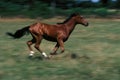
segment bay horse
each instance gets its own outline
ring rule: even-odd
[[[88,24],[87,20],[84,19],[82,15],[81,17],[78,13],[73,13],[75,14],[69,15],[71,16],[62,23],[59,23],[54,25],[50,25],[45,23],[38,22],[31,25],[18,30],[13,34],[13,33],[8,32],[7,35],[11,36],[16,39],[19,38],[20,38],[26,34],[26,33],[30,33],[32,36],[33,37],[32,40],[28,41],[27,44],[30,51],[30,54],[28,55],[33,56],[35,52],[33,50],[31,47],[32,44],[36,44],[35,45],[34,47],[41,53],[43,57],[48,58],[48,55],[40,49],[40,46],[39,46],[42,40],[43,39],[47,39],[45,40],[56,42],[56,44],[54,48],[52,53],[49,54],[54,55],[55,55],[59,47],[60,47],[61,51],[62,54],[65,51],[64,46],[64,42],[67,41],[70,35],[74,29],[77,24],[81,24],[85,26],[88,26]]]

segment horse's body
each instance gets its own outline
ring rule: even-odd
[[[36,25],[31,27],[30,26],[29,30],[37,34],[39,34],[40,33],[44,39],[48,40],[49,41],[57,42],[57,38],[60,34],[63,35],[60,33],[64,33],[64,40],[62,41],[66,41],[67,38],[69,33],[67,33],[65,28],[66,28],[64,24],[59,25],[55,24],[57,25],[50,25],[43,23],[37,23],[33,25]],[[49,31],[48,29],[49,27]]]
[[[44,57],[48,57],[39,47],[40,44],[42,39],[44,38],[45,39],[49,41],[57,42],[58,43],[54,46],[56,47],[54,48],[52,53],[50,54],[52,55],[56,54],[56,52],[60,46],[61,50],[61,53],[64,52],[64,43],[69,37],[71,33],[74,29],[76,25],[77,24],[81,24],[87,26],[88,26],[88,22],[82,17],[78,14],[72,14],[69,18],[62,23],[57,24],[53,25],[51,25],[43,23],[38,22],[38,23],[33,24],[29,26],[16,31],[16,33],[15,34],[9,33],[7,34],[15,38],[19,38],[23,36],[25,33],[26,32],[30,32],[33,38],[33,39],[27,42],[27,44],[30,50],[30,55],[32,56],[34,53],[31,47],[31,45],[35,43],[35,48],[40,52],[41,52]]]

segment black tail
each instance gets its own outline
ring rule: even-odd
[[[29,26],[26,27],[18,30],[14,33],[15,34],[8,32],[6,34],[16,39],[19,38],[20,38],[26,34],[27,33],[29,33]]]

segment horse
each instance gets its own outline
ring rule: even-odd
[[[60,47],[61,51],[62,54],[65,51],[64,46],[64,42],[67,41],[70,35],[74,29],[77,24],[81,24],[85,26],[88,26],[88,21],[84,19],[84,17],[77,13],[74,13],[70,15],[69,18],[68,18],[62,23],[60,23],[52,25],[44,23],[38,22],[31,25],[18,30],[13,34],[14,33],[7,32],[7,36],[8,35],[14,38],[14,39],[18,39],[25,35],[26,33],[30,33],[32,35],[32,39],[28,41],[27,42],[28,47],[30,51],[29,57],[30,56],[34,56],[34,52],[35,53],[32,48],[31,45],[35,44],[34,47],[41,53],[44,58],[48,58],[49,57],[46,53],[42,51],[40,47],[40,42],[41,44],[42,39],[45,39],[49,41],[56,42],[56,44],[53,50],[50,54],[52,57],[52,55],[56,55],[56,53],[59,47]]]

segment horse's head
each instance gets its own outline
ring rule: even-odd
[[[77,24],[81,24],[85,26],[88,26],[90,24],[87,22],[88,21],[83,18],[85,17],[78,15],[80,14],[75,13],[71,15],[74,17],[74,18]]]

